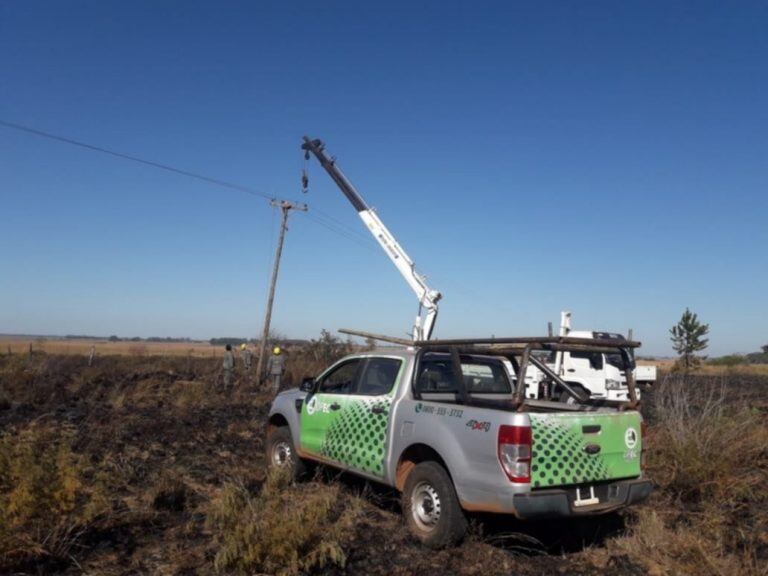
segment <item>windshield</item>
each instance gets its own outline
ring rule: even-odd
[[[616,353],[605,354],[605,362],[621,370],[625,369],[621,353],[615,352]],[[627,340],[622,334],[603,332],[594,332],[594,337],[599,340],[602,339],[606,339]],[[634,360],[634,349],[628,349],[627,351],[631,360]]]

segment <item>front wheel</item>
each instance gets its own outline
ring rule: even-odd
[[[290,429],[286,426],[282,426],[272,430],[268,435],[266,445],[265,456],[267,460],[267,465],[269,468],[286,469],[290,471],[291,477],[295,480],[300,479],[306,475],[308,471],[308,465],[296,454]]]
[[[579,402],[564,389],[560,393],[558,400],[565,403],[569,405],[575,405]],[[575,389],[578,392],[587,397],[591,394],[582,386],[579,384],[575,384],[569,383],[571,387]]]
[[[451,479],[444,468],[436,462],[422,462],[414,467],[406,480],[402,496],[402,510],[411,533],[422,543],[431,548],[443,548],[457,544],[466,535],[467,521],[461,508]]]

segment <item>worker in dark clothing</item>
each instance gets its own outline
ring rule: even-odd
[[[275,394],[279,391],[282,376],[285,370],[285,359],[279,346],[274,347],[272,356],[268,359],[267,368],[267,376],[272,380],[272,389]]]
[[[229,389],[232,384],[235,365],[235,360],[232,352],[232,348],[230,344],[227,344],[226,347],[223,360],[223,369],[224,385],[225,389]]]

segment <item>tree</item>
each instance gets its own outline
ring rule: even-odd
[[[330,363],[352,352],[353,348],[350,342],[344,342],[339,338],[334,336],[326,330],[322,329],[320,339],[312,339],[307,347],[308,351],[315,360],[325,365]]]
[[[686,308],[679,322],[670,329],[670,338],[673,344],[673,349],[681,356],[677,364],[685,370],[689,370],[697,365],[700,361],[694,354],[707,348],[708,344],[708,339],[704,337],[709,333],[709,325],[699,322],[697,315]]]
[[[763,354],[768,354],[768,344],[766,345],[764,345],[761,347]]]

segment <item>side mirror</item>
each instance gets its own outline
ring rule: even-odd
[[[312,377],[305,377],[302,381],[300,387],[300,391],[310,393],[314,391],[315,383],[315,379]]]

